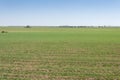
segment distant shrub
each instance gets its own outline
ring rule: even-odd
[[[1,31],[1,33],[9,33],[6,31]]]

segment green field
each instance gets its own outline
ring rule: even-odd
[[[8,32],[9,33],[0,33],[0,80],[120,80],[120,28],[0,28],[0,31],[4,30]]]

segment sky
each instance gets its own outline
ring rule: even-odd
[[[60,26],[65,25],[84,26],[98,26],[102,25],[113,26],[120,26],[120,0],[0,0],[0,25],[5,26],[12,26],[10,25],[17,26],[15,25],[21,26],[25,25],[44,26]]]

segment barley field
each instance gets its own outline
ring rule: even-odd
[[[120,28],[34,28],[4,27],[6,28],[0,27],[0,32],[4,30],[5,31],[7,31],[7,33],[0,33],[0,80],[120,80]]]

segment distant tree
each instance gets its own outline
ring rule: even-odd
[[[26,26],[24,27],[26,28],[32,28],[28,25]]]

